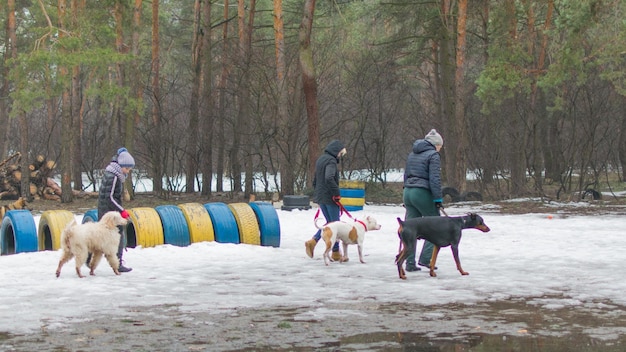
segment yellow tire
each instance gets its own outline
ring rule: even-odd
[[[365,187],[365,183],[364,181],[352,180],[340,180],[339,183],[339,188],[354,189],[364,189]]]
[[[186,203],[177,205],[182,211],[189,227],[190,241],[192,243],[207,241],[215,241],[215,235],[213,225],[209,213],[203,205],[199,203]]]
[[[49,250],[56,250],[60,249],[60,240],[62,232],[68,224],[75,220],[75,217],[73,213],[67,210],[49,210],[43,212],[40,218],[38,228],[38,247],[40,251]]]
[[[365,203],[365,199],[363,198],[352,198],[342,197],[340,201],[341,204],[345,206],[360,206],[362,207]]]
[[[137,208],[127,209],[130,216],[130,221],[126,228],[126,247],[134,248],[135,246],[139,245],[145,248],[164,244],[164,233],[162,223],[159,215],[155,209],[146,207],[141,207]]]
[[[236,220],[239,229],[240,243],[259,245],[261,244],[260,233],[260,229],[257,220],[256,215],[248,203],[234,203],[228,205]]]

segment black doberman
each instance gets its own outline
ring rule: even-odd
[[[412,218],[404,221],[397,217],[399,225],[398,233],[401,242],[400,246],[400,250],[396,258],[396,262],[400,279],[406,279],[406,275],[402,265],[410,253],[414,253],[418,239],[423,239],[431,242],[434,246],[432,257],[430,263],[430,276],[435,278],[436,274],[434,270],[438,254],[440,248],[450,246],[456,263],[457,268],[462,275],[469,275],[469,273],[464,271],[461,266],[458,253],[458,247],[461,237],[461,233],[463,229],[476,229],[486,232],[490,231],[489,227],[484,223],[483,218],[473,212],[464,216],[454,217],[448,217],[432,216]]]

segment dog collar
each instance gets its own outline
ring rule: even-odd
[[[357,219],[355,219],[355,221],[361,224],[361,226],[362,224],[364,228],[367,233],[367,228],[366,224],[362,221]]]

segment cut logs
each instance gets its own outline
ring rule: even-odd
[[[60,200],[61,192],[61,187],[53,178],[56,166],[56,162],[47,158],[42,155],[37,155],[32,163],[28,165],[28,170],[30,178],[30,195],[36,199]],[[21,187],[21,183],[23,172],[20,165],[21,159],[21,153],[17,152],[0,162],[0,200],[5,200],[16,199],[22,196]],[[81,198],[95,196],[90,192],[85,192],[73,190],[74,196]]]

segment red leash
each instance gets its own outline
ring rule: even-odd
[[[339,202],[334,202],[339,206],[340,210],[340,217],[344,214],[346,214],[349,218],[354,220],[355,222],[359,222],[365,229],[367,232],[367,228],[366,224],[359,220],[353,217],[343,205]],[[319,207],[314,217],[314,223],[319,217],[319,215],[321,210]]]

